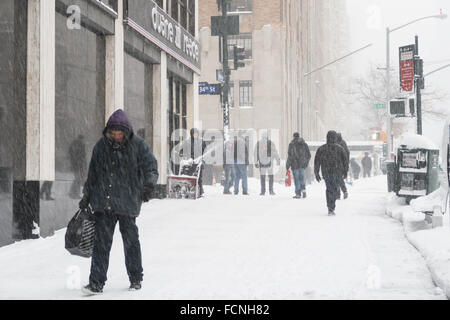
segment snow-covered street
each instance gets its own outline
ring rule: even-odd
[[[155,200],[146,205],[138,220],[143,256],[144,277],[143,288],[140,292],[129,292],[120,233],[117,226],[110,262],[108,278],[103,295],[89,299],[393,299],[445,299],[443,292],[434,285],[425,262],[420,254],[407,240],[399,222],[385,215],[386,176],[358,181],[350,190],[350,199],[337,202],[337,217],[328,217],[325,202],[325,185],[317,184],[308,188],[309,196],[306,200],[292,200],[293,191],[281,185],[275,185],[276,196],[259,197],[259,181],[250,179],[250,196],[223,196],[221,187],[206,187],[206,197],[197,201],[187,200]],[[51,238],[26,241],[0,248],[0,299],[85,299],[78,288],[88,282],[90,260],[72,256],[64,249],[64,229]]]

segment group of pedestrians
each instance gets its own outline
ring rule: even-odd
[[[149,201],[153,194],[158,178],[158,168],[157,161],[146,141],[134,133],[133,128],[124,111],[119,109],[111,115],[101,137],[96,144],[93,150],[83,191],[83,196],[79,204],[80,209],[85,210],[91,207],[94,214],[95,224],[95,238],[90,270],[89,283],[82,290],[86,295],[101,294],[106,281],[115,227],[118,222],[124,245],[126,268],[130,283],[129,290],[140,290],[143,277],[142,259],[138,228],[135,220],[140,214],[142,203]],[[349,165],[349,152],[341,138],[336,132],[330,131],[327,136],[327,143],[318,149],[314,162],[314,171],[317,181],[325,180],[327,201],[330,215],[334,215],[335,205],[341,187],[347,196],[344,180],[347,176]],[[241,180],[243,194],[248,196],[247,168],[249,164],[249,150],[243,131],[237,136],[226,141],[224,145],[224,165],[225,177],[224,194],[231,194],[230,190],[234,182],[234,195],[238,194]],[[311,154],[308,145],[296,132],[289,146],[286,169],[293,171],[295,186],[295,199],[306,198],[305,171],[309,165]],[[276,147],[265,132],[255,148],[256,167],[260,169],[261,183],[261,195],[266,195],[266,177],[269,184],[269,193],[274,196],[274,167],[276,163],[279,167],[281,161]],[[199,130],[191,129],[190,138],[184,142],[183,156],[203,161],[206,145],[199,135]],[[199,187],[203,194],[202,174],[200,172]],[[83,168],[76,164],[74,170]]]
[[[345,181],[349,173],[350,152],[346,143],[343,139],[341,134],[334,131],[329,131],[327,137],[327,143],[318,149],[314,161],[314,173],[317,181],[319,182],[323,179],[326,184],[326,194],[328,211],[329,215],[335,215],[336,200],[341,198],[341,189],[344,196],[344,200],[348,198],[348,192]],[[239,194],[239,181],[242,176],[243,195],[248,195],[247,177],[248,155],[248,147],[242,140],[242,135],[232,140],[226,141],[224,145],[224,169],[225,175],[224,190],[224,194],[231,194],[230,189],[232,185],[233,174],[234,176],[234,194]],[[301,199],[307,197],[306,189],[305,174],[311,159],[311,155],[309,147],[303,138],[301,138],[299,133],[294,133],[293,139],[289,145],[286,166],[287,171],[292,170],[295,186],[295,194],[294,199]],[[257,142],[255,150],[255,167],[260,169],[261,191],[260,196],[266,195],[266,177],[268,177],[269,183],[269,193],[275,196],[274,187],[274,162],[279,166],[281,161],[275,145],[268,137],[267,133],[263,133],[262,138]],[[237,147],[240,141],[245,148],[245,152],[238,152]],[[227,159],[234,159],[234,163],[230,163]]]

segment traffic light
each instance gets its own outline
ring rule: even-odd
[[[245,63],[240,61],[246,60],[245,59],[246,57],[246,53],[245,48],[237,46],[234,46],[234,70],[238,70],[238,68],[242,68],[245,67]]]

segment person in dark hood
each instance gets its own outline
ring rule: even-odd
[[[181,146],[181,149],[178,155],[183,158],[189,158],[195,160],[197,160],[202,163],[202,167],[199,176],[199,190],[201,197],[204,193],[203,185],[202,181],[204,168],[204,162],[202,158],[204,154],[206,148],[206,144],[202,138],[200,138],[199,130],[196,128],[192,128],[190,131],[190,139],[185,140]]]
[[[363,172],[363,176],[364,178],[369,177],[369,178],[371,177],[372,165],[372,160],[369,156],[369,152],[365,152],[365,155],[361,162],[362,162]]]
[[[269,138],[267,132],[263,132],[262,135],[261,140],[257,142],[255,149],[255,157],[256,161],[255,166],[260,169],[261,187],[261,196],[264,196],[266,192],[266,175],[269,179],[269,189],[270,195],[275,195],[274,188],[274,177],[273,170],[275,160],[279,166],[280,164],[280,158],[277,149],[275,145]]]
[[[83,197],[79,205],[80,209],[85,209],[91,206],[95,216],[95,237],[89,282],[82,290],[86,295],[100,294],[107,279],[107,273],[109,262],[109,256],[112,244],[115,227],[118,221],[124,244],[125,262],[130,283],[130,290],[140,290],[143,274],[141,250],[136,219],[140,213],[142,203],[150,200],[152,192],[158,180],[157,162],[148,145],[143,139],[134,134],[132,126],[124,111],[119,109],[111,115],[103,132],[103,136],[95,145],[89,166],[88,177],[83,189]]]
[[[344,150],[346,154],[347,158],[347,162],[349,162],[350,158],[350,152],[345,140],[343,140],[341,133],[338,133],[337,136],[337,144],[339,144]],[[347,199],[348,197],[348,192],[345,181],[344,179],[341,179],[340,183],[339,196],[339,200],[340,198],[340,193],[341,189],[344,194],[344,199]],[[348,176],[348,171],[347,174]]]
[[[361,168],[357,162],[355,158],[352,158],[350,162],[350,166],[352,170],[353,178],[354,180],[358,180],[360,174]]]
[[[334,131],[329,131],[327,135],[327,143],[319,148],[316,153],[314,164],[314,170],[317,182],[321,182],[320,169],[322,172],[322,176],[326,184],[326,193],[328,212],[329,215],[335,215],[336,201],[338,199],[339,195],[340,182],[342,178],[346,179],[349,165],[345,151],[341,146],[337,144],[337,133]]]
[[[303,138],[300,138],[300,133],[294,133],[293,137],[293,141],[290,143],[288,151],[288,156],[286,164],[286,171],[292,169],[294,178],[295,186],[295,191],[296,195],[294,197],[295,199],[306,198],[305,170],[308,166],[311,158],[309,147],[306,143]]]

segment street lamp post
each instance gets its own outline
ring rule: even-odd
[[[387,121],[387,139],[388,155],[390,158],[390,154],[393,150],[392,145],[392,135],[391,130],[392,126],[391,121],[390,108],[389,108],[391,96],[390,95],[390,85],[391,81],[390,76],[390,35],[391,33],[410,25],[417,22],[427,19],[435,18],[442,19],[446,19],[448,15],[444,14],[439,14],[441,15],[436,15],[423,17],[412,21],[393,29],[387,28],[386,31],[386,87],[387,85],[386,92],[386,99]]]

